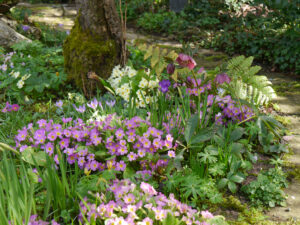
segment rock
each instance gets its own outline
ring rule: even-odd
[[[0,46],[7,48],[16,43],[22,41],[27,41],[31,42],[31,40],[20,34],[10,27],[4,22],[1,19],[0,21]]]

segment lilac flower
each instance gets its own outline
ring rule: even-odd
[[[26,31],[30,30],[30,27],[26,25],[23,25],[22,27],[23,31],[28,32]]]
[[[201,211],[201,214],[203,218],[209,219],[214,218],[213,214],[208,211]]]
[[[167,72],[170,76],[171,75],[174,73],[175,69],[175,65],[171,63],[172,64],[168,64],[167,67]]]
[[[179,65],[183,67],[187,67],[191,70],[193,70],[196,65],[197,65],[193,58],[187,55],[180,53],[177,58],[176,61]]]
[[[175,158],[175,152],[173,151],[168,151],[168,156],[171,158]]]
[[[63,102],[64,101],[60,100],[55,103],[55,104],[58,108],[62,109],[63,103]]]
[[[226,74],[224,73],[220,74],[218,74],[215,79],[214,81],[219,84],[228,83],[228,85],[231,81],[230,77]]]
[[[112,101],[106,101],[106,105],[110,107],[113,107],[115,105],[116,101],[114,100],[110,100]]]
[[[86,109],[85,105],[79,106],[78,109],[74,103],[73,106],[77,112],[84,113]]]
[[[98,102],[97,99],[92,100],[89,104],[88,102],[87,106],[89,107],[95,110],[96,110],[97,106],[98,106]]]
[[[144,192],[145,194],[149,194],[150,196],[157,195],[157,192],[156,191],[150,184],[142,182],[140,186],[140,187]]]
[[[159,82],[159,84],[161,92],[165,93],[168,92],[168,88],[170,87],[171,83],[169,80],[163,80]]]

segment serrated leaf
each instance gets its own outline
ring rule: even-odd
[[[139,50],[144,51],[148,50],[147,49],[147,45],[144,43],[142,44],[140,44],[137,46]]]
[[[162,72],[166,66],[164,62],[163,61],[159,61],[155,68],[156,75],[159,76],[160,76]]]
[[[178,55],[174,50],[173,50],[169,52],[167,56],[169,58],[173,60],[174,61],[177,59]]]
[[[156,47],[153,52],[153,54],[151,60],[151,67],[154,68],[157,63],[158,63],[160,59],[159,57],[160,51],[159,47]]]
[[[147,60],[153,53],[152,54],[153,50],[153,46],[151,45],[150,45],[147,50],[144,56],[144,60]]]

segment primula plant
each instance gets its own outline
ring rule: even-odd
[[[85,200],[81,202],[81,212],[79,216],[80,221],[85,224],[87,220],[89,224],[100,224],[103,222],[108,225],[121,224],[128,225],[135,224],[139,225],[168,224],[176,225],[183,224],[208,225],[209,224],[225,224],[224,218],[219,216],[215,217],[208,211],[198,211],[187,205],[180,202],[171,193],[168,198],[163,194],[156,191],[150,184],[142,182],[139,186],[128,180],[114,180],[112,184],[107,189],[106,194],[103,193],[95,195],[96,199],[92,202],[86,198]]]
[[[31,124],[19,131],[16,137],[16,144],[19,150],[25,154],[28,151],[36,152],[36,156],[42,150],[54,158],[55,162],[59,164],[58,155],[62,151],[66,156],[69,164],[77,163],[79,167],[87,172],[95,171],[112,170],[122,172],[123,176],[132,176],[136,173],[145,179],[148,179],[159,172],[168,165],[169,161],[175,157],[175,152],[171,150],[173,146],[173,137],[154,127],[147,121],[139,117],[135,117],[129,120],[120,118],[114,115],[107,115],[103,121],[95,121],[90,124],[86,124],[80,119],[73,121],[72,118],[63,118],[61,123],[53,123],[53,121],[39,120],[36,128]]]

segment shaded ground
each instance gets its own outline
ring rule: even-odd
[[[287,160],[289,164],[292,164],[300,168],[300,78],[287,76],[283,73],[274,73],[263,71],[262,74],[265,74],[273,84],[278,96],[274,101],[278,105],[282,115],[291,122],[287,127],[294,136],[294,137],[289,143],[294,154],[289,155]],[[59,5],[39,4],[34,6],[26,3],[19,4],[19,5],[30,8],[33,12],[29,19],[39,22],[44,22],[50,25],[55,25],[62,24],[63,29],[68,30],[72,28],[74,19],[76,15],[75,6],[63,5],[63,7]],[[298,220],[300,225],[300,180],[294,179],[285,191],[288,195],[286,207],[276,207],[266,214],[274,221]],[[228,57],[223,53],[205,49],[197,49],[197,54],[195,57],[197,64],[207,69],[211,69],[223,63]],[[170,41],[166,38],[163,38],[151,35],[142,35],[129,28],[126,35],[128,43],[135,40],[142,40],[170,48],[182,48],[182,46],[179,42]],[[298,176],[300,179],[300,171]]]

